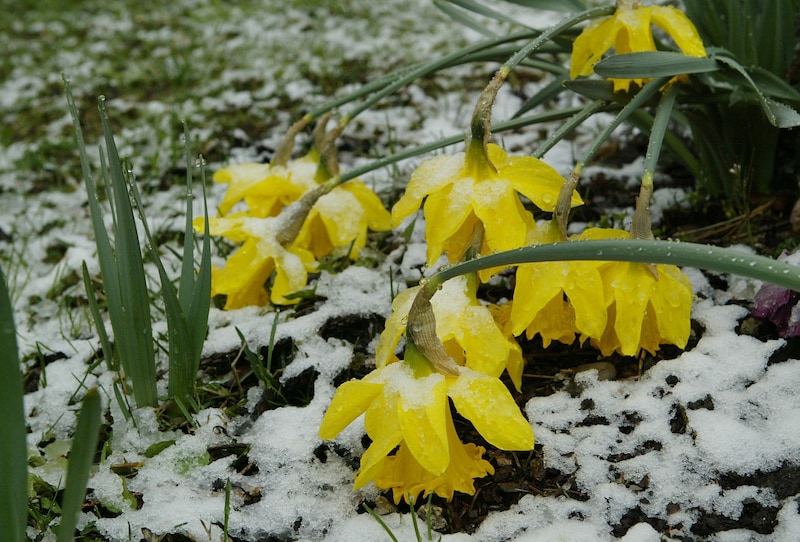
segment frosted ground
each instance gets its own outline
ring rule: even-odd
[[[29,449],[45,463],[31,472],[57,487],[82,385],[101,388],[107,408],[107,454],[90,480],[90,501],[79,526],[112,541],[141,540],[145,532],[171,540],[221,540],[226,479],[233,486],[228,534],[235,540],[388,540],[386,533],[360,506],[384,503],[373,487],[352,491],[354,461],[363,451],[363,425],[355,422],[333,443],[323,444],[316,431],[342,373],[357,359],[369,364],[375,333],[366,345],[335,325],[342,322],[376,323],[389,314],[392,290],[419,279],[424,257],[421,217],[406,245],[398,235],[383,256],[372,243],[372,262],[320,274],[312,303],[279,313],[275,340],[287,353],[281,381],[307,383],[302,404],[265,409],[264,386],[250,385],[235,408],[209,408],[195,416],[199,426],[190,433],[163,428],[153,410],[137,410],[135,428],[109,397],[114,376],[93,363],[98,346],[78,278],[82,260],[98,275],[90,223],[61,82],[62,72],[71,77],[90,148],[99,140],[94,98],[104,93],[121,152],[129,157],[146,193],[149,219],[166,247],[177,246],[182,223],[183,167],[180,118],[188,122],[194,151],[204,154],[210,171],[238,161],[267,160],[287,125],[306,109],[396,66],[455,50],[478,37],[447,20],[428,1],[394,1],[180,2],[25,2],[6,5],[0,28],[7,53],[0,62],[0,261],[9,277],[26,377]],[[800,532],[800,364],[782,340],[762,340],[737,332],[759,283],[733,277],[712,277],[688,270],[697,295],[694,314],[698,339],[687,352],[659,361],[638,378],[600,381],[597,371],[578,373],[571,388],[528,400],[523,409],[537,436],[537,464],[568,479],[561,491],[527,489],[510,509],[490,512],[474,533],[443,534],[442,541],[524,541],[795,540]],[[383,153],[463,131],[476,92],[493,69],[489,64],[448,71],[403,91],[351,125],[342,142],[343,167],[360,165]],[[255,352],[268,344],[275,313],[269,307],[224,312],[213,308],[204,358],[232,361],[241,347],[238,329]],[[366,177],[386,201],[394,198],[418,160]],[[541,84],[529,76],[499,97],[495,118],[502,121]],[[546,158],[563,173],[570,171],[575,151],[595,128],[588,125],[575,141],[556,147]],[[415,540],[411,516],[383,505],[384,519],[399,540]],[[538,134],[532,130],[501,137],[506,149],[520,153],[530,150]],[[603,173],[635,186],[641,162]],[[682,191],[670,188],[656,194],[665,205],[682,200]],[[139,462],[138,475],[123,479],[118,465]],[[211,186],[209,202],[213,210],[225,186]],[[172,440],[176,443],[150,458],[151,445]],[[529,19],[544,27],[554,18],[545,15]],[[206,372],[202,382],[213,385],[216,375]]]

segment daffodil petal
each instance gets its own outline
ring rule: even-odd
[[[397,227],[403,219],[409,216],[418,210],[424,197],[441,189],[449,184],[459,176],[464,166],[465,156],[463,152],[458,154],[437,156],[422,162],[412,175],[404,194],[393,207],[391,213],[393,227]]]
[[[359,380],[352,380],[342,384],[338,387],[331,403],[323,418],[319,431],[320,438],[330,440],[334,438],[360,415],[365,412],[371,403],[383,389],[383,384],[366,382]]]
[[[392,302],[392,311],[385,323],[385,327],[378,340],[376,347],[375,361],[378,368],[382,367],[391,361],[400,339],[405,332],[405,322],[409,311],[415,297],[420,287],[417,286],[407,289],[399,293]]]
[[[706,51],[701,39],[695,27],[689,18],[680,10],[672,6],[651,6],[651,17],[652,23],[663,30],[672,37],[676,44],[681,50],[685,54],[689,56],[702,57],[706,56]]]
[[[500,380],[463,367],[461,373],[450,386],[449,394],[458,412],[470,420],[481,435],[492,445],[505,450],[529,450],[533,448],[534,442],[533,430],[530,424],[523,416],[508,390]]]
[[[437,475],[442,474],[446,469],[449,463],[449,451],[446,428],[446,410],[449,406],[447,399],[447,384],[440,374],[433,374],[423,379],[416,379],[418,384],[422,380],[430,380],[434,385],[426,390],[414,390],[412,397],[403,393],[397,410],[403,438],[407,444],[410,452],[424,469]],[[423,392],[425,397],[419,397]]]

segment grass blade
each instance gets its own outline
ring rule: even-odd
[[[21,377],[12,307],[5,275],[0,268],[0,413],[0,459],[0,480],[0,532],[5,540],[16,542],[26,540],[25,532],[27,512],[27,450],[22,378]]]
[[[66,481],[61,511],[61,521],[58,531],[57,542],[69,542],[73,540],[78,517],[84,502],[85,492],[99,437],[99,431],[101,415],[101,403],[99,394],[96,388],[92,388],[86,394],[78,418],[76,429],[69,456]]]

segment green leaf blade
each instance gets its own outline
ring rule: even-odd
[[[594,70],[598,75],[608,78],[621,78],[626,79],[663,77],[687,74],[712,72],[721,69],[715,58],[708,58],[687,56],[681,53],[662,51],[648,51],[613,55],[600,61],[594,65]]]
[[[79,514],[83,505],[87,484],[99,437],[99,430],[101,418],[101,403],[99,394],[96,388],[92,388],[86,394],[80,411],[69,457],[66,482],[62,504],[61,523],[58,530],[57,542],[69,542],[73,540]]]
[[[23,387],[18,354],[12,306],[4,272],[0,268],[0,413],[0,459],[0,480],[0,530],[4,540],[15,541],[22,541],[26,539],[27,498],[27,446],[23,397]]]

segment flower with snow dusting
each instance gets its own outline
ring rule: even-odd
[[[212,294],[227,294],[226,310],[251,305],[264,305],[270,297],[275,304],[296,303],[285,296],[301,289],[307,284],[307,271],[316,270],[316,260],[331,254],[339,247],[349,247],[349,256],[355,260],[366,244],[367,230],[384,231],[390,229],[390,215],[374,192],[358,179],[352,179],[322,194],[321,168],[317,152],[313,151],[301,159],[289,161],[287,165],[245,164],[230,166],[216,173],[214,181],[231,183],[218,209],[225,217],[210,219],[211,234],[224,236],[235,242],[245,243],[229,259],[225,268],[214,268],[212,276]],[[248,205],[247,210],[227,215],[242,200]],[[276,274],[269,298],[265,285],[274,270]],[[202,230],[202,219],[195,220],[195,229]],[[298,213],[300,207],[292,209],[291,204],[302,206],[302,212]]]
[[[214,173],[213,178],[215,182],[229,185],[218,207],[219,211],[223,216],[228,215],[239,202],[244,201],[247,206],[246,212],[249,216],[264,218],[278,215],[285,206],[297,200],[306,192],[316,186],[315,177],[319,160],[311,153],[299,159],[289,161],[286,165],[255,163],[246,163],[230,165]]]
[[[651,24],[659,28],[672,38],[685,55],[696,57],[706,57],[706,52],[700,36],[690,19],[680,10],[671,6],[656,6],[642,7],[642,0],[618,0],[616,12],[610,16],[599,19],[587,25],[574,42],[571,59],[570,78],[592,75],[594,64],[601,59],[603,55],[613,47],[616,54],[621,54],[656,50]],[[635,79],[611,78],[615,91],[628,91],[632,82],[641,86],[648,80],[639,78]],[[674,80],[687,77],[678,75]]]
[[[524,331],[529,339],[539,334],[545,348],[554,340],[567,344],[572,343],[579,332],[591,337],[600,337],[606,328],[607,320],[607,309],[604,296],[604,287],[600,269],[606,263],[598,261],[557,261],[518,265],[514,293],[509,316],[511,331],[514,335],[521,335]],[[539,228],[540,234],[535,243],[550,243],[562,240],[558,224],[552,220],[547,226]]]
[[[389,230],[391,226],[390,215],[377,195],[359,179],[352,179],[338,186],[328,193],[320,197],[311,209],[295,241],[297,245],[306,248],[317,258],[321,258],[332,253],[338,247],[350,247],[349,255],[351,259],[356,259],[366,244],[368,229],[376,232]]]
[[[313,206],[297,237],[296,245],[311,251],[317,259],[331,254],[337,247],[350,247],[350,258],[355,259],[366,244],[367,230],[385,231],[391,228],[390,215],[377,195],[359,179],[352,179],[319,198]],[[246,215],[261,218],[276,216],[287,206],[318,186],[328,178],[324,168],[320,167],[319,153],[313,150],[305,156],[282,165],[249,163],[229,166],[217,172],[213,177],[216,182],[231,183],[219,206],[220,213],[227,215],[239,201],[244,200],[247,206]]]
[[[546,262],[520,265],[517,272],[515,290],[509,317],[513,334],[526,333],[529,338],[539,334],[546,346],[552,339],[570,344],[578,333],[582,340],[588,339],[605,357],[615,352],[625,355],[637,355],[642,349],[654,354],[661,344],[669,343],[684,348],[691,330],[692,288],[687,276],[674,265],[651,265],[631,262],[571,261],[567,262]],[[628,239],[628,232],[612,229],[590,228],[570,240]]]
[[[293,244],[285,248],[277,238],[285,226],[281,217],[257,218],[242,216],[233,216],[225,218],[209,218],[210,234],[224,237],[242,244],[228,259],[224,268],[212,268],[212,296],[222,294],[227,296],[225,309],[235,309],[250,305],[264,305],[270,300],[277,304],[293,304],[298,300],[287,299],[286,295],[299,291],[307,285],[308,271],[316,269],[316,262],[311,252]],[[204,226],[202,217],[194,220],[194,227],[202,232]],[[264,285],[275,273],[269,295]]]
[[[433,295],[431,302],[436,321],[436,333],[450,357],[459,365],[465,365],[471,369],[498,378],[505,368],[518,391],[521,387],[521,379],[524,362],[519,344],[497,324],[489,307],[480,303],[476,297],[476,282],[473,276],[459,276],[445,282],[440,290]],[[406,289],[395,297],[392,304],[392,311],[380,336],[376,348],[376,367],[382,367],[397,360],[394,353],[401,337],[405,331],[405,321],[420,286]]]
[[[491,444],[504,450],[531,450],[534,443],[532,426],[526,421],[505,385],[497,378],[463,367],[453,376],[442,374],[410,343],[406,348],[405,359],[379,367],[360,380],[351,380],[339,386],[320,427],[319,436],[324,439],[332,439],[361,414],[365,413],[364,424],[372,443],[363,455],[355,483],[356,490],[373,480],[378,488],[393,490],[395,501],[405,498],[415,500],[420,491],[432,492],[449,499],[455,491],[474,494],[473,478],[494,472],[490,464],[481,458],[484,448],[470,444],[463,445],[456,435],[451,416],[449,398],[459,413],[471,421],[480,434]],[[399,445],[395,456],[388,456]]]
[[[460,261],[471,244],[476,226],[482,226],[484,234],[481,254],[518,248],[525,245],[528,231],[535,227],[532,214],[523,207],[519,194],[524,195],[540,208],[552,212],[564,180],[552,167],[531,156],[508,156],[504,150],[491,143],[485,150],[481,141],[471,140],[465,153],[438,156],[423,162],[413,173],[404,194],[392,209],[392,220],[394,227],[418,209],[425,198],[424,213],[426,221],[427,259],[430,266],[445,252],[451,262]],[[583,204],[576,192],[572,198],[572,206]]]

